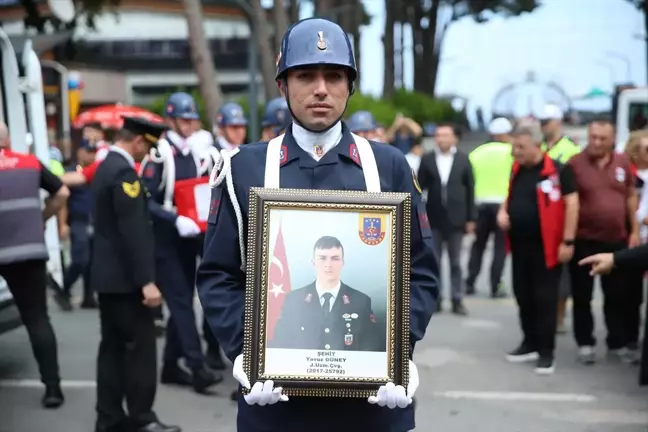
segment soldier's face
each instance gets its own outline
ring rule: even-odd
[[[361,132],[356,132],[356,135],[360,136],[368,140],[370,140],[377,141],[378,135],[376,132],[377,131],[359,131]]]
[[[287,74],[288,99],[291,109],[295,117],[307,128],[314,131],[322,131],[327,129],[343,115],[349,96],[349,84],[346,69],[339,67],[320,66],[291,70]],[[284,88],[282,92],[285,98]]]
[[[244,143],[246,135],[246,127],[241,125],[231,125],[222,127],[222,132],[226,140],[231,144],[236,146],[241,145]]]
[[[150,152],[150,146],[146,140],[140,136],[138,136],[133,143],[133,157],[137,162],[141,162],[145,156]]]
[[[314,253],[313,263],[315,268],[317,280],[335,283],[340,280],[340,274],[344,263],[343,256],[343,250],[340,248],[332,248],[328,249],[316,249]]]

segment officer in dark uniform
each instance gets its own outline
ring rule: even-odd
[[[91,284],[90,271],[91,263],[93,230],[91,221],[92,196],[89,184],[71,187],[67,210],[67,223],[70,227],[71,261],[65,272],[63,283],[64,294],[69,303],[72,287],[79,277],[82,277],[84,287],[81,308],[86,309],[92,309],[97,307]],[[95,144],[87,140],[83,140],[77,151],[78,166],[66,168],[67,172],[77,171],[81,167],[86,167],[94,162],[96,148]]]
[[[174,207],[175,184],[209,175],[200,173],[193,150],[187,145],[186,140],[195,130],[194,122],[199,118],[195,101],[190,94],[179,92],[171,95],[167,102],[165,113],[168,130],[158,148],[165,144],[168,150],[159,160],[150,160],[144,165],[142,179],[149,193],[149,205],[156,244],[156,280],[163,292],[170,315],[167,326],[161,378],[161,383],[193,386],[196,392],[205,393],[208,388],[223,379],[207,369],[196,322],[194,309],[196,261],[202,246],[200,229],[193,219],[176,214]],[[185,365],[191,370],[191,375],[179,366],[179,358],[184,358]]]
[[[216,148],[230,150],[244,144],[246,136],[246,129],[248,122],[245,116],[243,108],[238,104],[231,102],[222,106],[219,111],[217,121]]]
[[[350,116],[347,123],[351,132],[370,140],[376,140],[378,136],[376,132],[377,127],[378,127],[374,116],[368,111],[357,111]]]
[[[415,364],[410,361],[410,380],[406,388],[388,383],[369,399],[288,397],[273,388],[273,383],[250,382],[243,371],[242,357],[245,298],[245,247],[247,243],[248,195],[250,187],[386,191],[411,193],[412,199],[411,239],[411,277],[410,354],[413,354],[415,344],[423,338],[435,306],[438,289],[438,266],[431,240],[432,236],[416,179],[403,154],[398,149],[352,136],[341,119],[357,78],[357,71],[351,43],[342,28],[328,20],[313,17],[294,24],[283,37],[276,79],[292,113],[293,122],[281,139],[241,146],[235,153],[223,153],[229,161],[224,164],[223,183],[215,183],[202,263],[198,270],[198,291],[205,314],[226,355],[234,362],[233,374],[240,384],[251,389],[248,395],[239,394],[237,428],[238,432],[256,432],[280,430],[286,432],[354,431],[405,432],[415,428],[412,396],[418,385],[418,373]],[[232,195],[225,186],[226,182],[234,187]]]
[[[291,115],[286,100],[282,97],[278,97],[269,101],[266,106],[261,122],[262,130],[262,141],[268,141],[284,132],[286,127],[291,121]]]
[[[385,343],[380,344],[379,331],[371,305],[371,300],[369,296],[341,282],[340,275],[344,262],[344,249],[339,239],[325,235],[314,244],[313,262],[317,275],[316,281],[302,288],[290,292],[286,297],[281,312],[281,316],[274,330],[274,338],[269,341],[269,346],[275,348],[339,350],[362,351],[385,351]]]
[[[92,278],[99,300],[101,335],[97,365],[97,432],[122,432],[133,426],[140,432],[180,432],[180,427],[161,424],[152,409],[156,391],[157,375],[156,339],[152,309],[161,303],[161,294],[154,282],[155,273],[154,241],[147,205],[147,192],[141,184],[134,169],[135,159],[141,160],[156,143],[165,127],[147,121],[128,117],[124,119],[123,129],[116,133],[115,144],[97,170],[92,183],[93,205],[93,219],[95,223],[94,259],[92,266]],[[128,409],[128,418],[122,409],[124,398]]]

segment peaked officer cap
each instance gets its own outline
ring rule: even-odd
[[[146,141],[153,145],[157,145],[161,135],[167,129],[165,125],[159,123],[155,123],[141,118],[135,117],[123,116],[123,124],[122,128],[134,134],[142,136]]]

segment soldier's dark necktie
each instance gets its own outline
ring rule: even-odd
[[[326,293],[321,296],[323,299],[322,308],[323,316],[325,319],[329,316],[331,307],[330,302],[330,301],[333,296],[331,293]]]

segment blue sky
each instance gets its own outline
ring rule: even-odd
[[[438,94],[460,94],[469,98],[473,106],[480,105],[488,112],[493,98],[499,89],[507,83],[523,81],[528,71],[534,71],[539,81],[554,81],[560,84],[570,96],[583,95],[595,86],[610,92],[614,81],[626,81],[626,65],[624,60],[629,61],[632,81],[640,85],[646,85],[646,44],[636,36],[643,34],[643,15],[626,0],[545,0],[540,8],[531,14],[509,19],[495,18],[485,24],[476,24],[470,19],[463,19],[450,27],[445,40],[438,84]],[[384,68],[381,39],[384,25],[384,4],[382,0],[363,0],[373,19],[372,24],[362,28],[362,66],[364,70],[378,71]],[[361,76],[360,91],[378,95],[382,90],[382,73],[366,73]],[[411,87],[413,75],[411,56],[406,61],[406,85]],[[607,100],[588,102],[586,106],[604,109],[610,104]],[[531,91],[535,108],[543,103],[538,92]],[[525,111],[528,104],[524,102],[515,108],[519,111]],[[301,13],[308,17],[312,11],[305,7]],[[613,57],[609,53],[614,53],[625,60]],[[411,46],[411,40],[406,40],[406,46]]]

